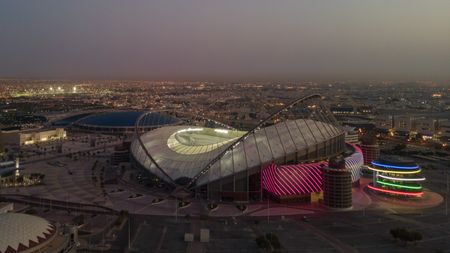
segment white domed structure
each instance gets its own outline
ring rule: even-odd
[[[48,244],[56,234],[56,230],[54,226],[46,220],[42,218],[30,215],[17,213],[6,213],[4,214],[0,214],[0,253],[32,252],[41,248]]]
[[[144,113],[135,124],[135,138],[130,147],[132,166],[140,170],[139,177],[157,182],[161,179],[168,188],[175,189],[172,194],[183,197],[188,193],[193,196],[214,201],[237,201],[262,200],[264,192],[274,193],[282,198],[311,199],[311,194],[321,191],[321,169],[314,166],[326,163],[332,157],[341,155],[346,157],[355,182],[359,180],[363,156],[356,147],[347,151],[344,131],[324,104],[321,96],[316,94],[297,99],[258,122],[249,131],[240,131],[230,127],[216,128],[206,124],[194,124],[166,126],[148,132],[139,130],[139,127],[147,121]],[[286,167],[279,180],[274,178],[280,170],[277,165]],[[277,189],[272,192],[269,188]],[[298,184],[305,181],[304,185]]]
[[[338,153],[344,148],[344,133],[337,127],[327,123],[306,119],[289,120],[263,128],[259,131],[251,134],[225,155],[196,181],[197,186],[204,185],[241,172],[246,174],[248,170],[258,171],[265,164],[275,161],[282,164],[288,161],[302,160],[305,156],[309,159],[316,159]],[[133,142],[131,148],[132,158],[144,168],[159,177],[168,181],[185,177],[190,178],[196,177],[207,164],[230,146],[234,142],[247,132],[242,131],[189,126],[174,126],[162,127],[142,135],[139,140]],[[165,171],[161,172],[146,155],[147,151]]]

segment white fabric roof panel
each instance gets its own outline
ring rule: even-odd
[[[265,136],[265,131],[257,131],[254,135],[255,140],[256,138],[257,147],[260,158],[261,163],[263,164],[272,160],[273,159],[273,155],[270,148],[267,138],[266,134]],[[251,138],[251,137],[252,136],[248,137]]]
[[[277,131],[280,138],[282,144],[284,148],[286,155],[289,154],[295,153],[296,149],[296,148],[293,141],[289,131],[288,130],[286,126],[285,122],[275,125],[275,127]]]
[[[261,164],[257,149],[255,141],[255,139],[253,136],[249,136],[244,142],[244,147],[247,160],[247,164],[248,168],[253,168],[251,167],[259,166],[259,164]]]
[[[233,160],[232,156],[232,152],[228,152],[217,162],[220,163],[222,177],[228,176],[233,174],[234,172]]]
[[[39,249],[39,245],[50,239],[55,233],[55,227],[46,220],[39,217],[26,214],[16,213],[5,213],[0,215],[0,252],[6,252],[8,248],[12,249],[16,252],[27,251],[31,249],[33,251]],[[19,245],[23,245],[26,249],[19,250]]]
[[[298,150],[306,148],[307,145],[306,144],[302,134],[300,132],[295,121],[285,121],[286,125],[295,144],[296,149]]]
[[[238,145],[237,146],[232,152],[233,152],[233,159],[234,173],[237,173],[246,170],[247,167],[245,153],[243,149],[243,143],[242,143]]]
[[[267,140],[268,140],[269,145],[274,158],[275,159],[282,157],[284,157],[285,153],[278,134],[274,126],[270,126],[268,127],[263,129],[262,131],[265,131]]]
[[[296,120],[295,122],[297,125],[305,141],[305,144],[308,146],[313,146],[316,144],[316,140],[315,139],[305,120],[301,119],[302,120]]]
[[[320,122],[314,122],[308,119],[298,119],[279,123],[256,131],[236,146],[233,150],[228,152],[217,162],[211,167],[209,172],[204,174],[196,183],[202,184],[243,171],[249,168],[256,167],[274,160],[284,159],[285,155],[295,153],[304,154],[306,149],[310,151],[316,149],[316,144],[321,144],[329,139],[342,135],[342,131],[334,126]],[[213,159],[232,144],[239,137],[246,132],[227,130],[219,130],[189,126],[166,126],[143,134],[141,138],[147,150],[167,174],[174,180],[183,177],[193,178]],[[164,177],[162,173],[151,162],[136,139],[132,145],[132,154],[138,162],[157,176]],[[174,138],[178,133],[182,133],[182,138]],[[189,131],[195,131],[195,134],[190,134]],[[178,140],[183,143],[173,143]],[[227,142],[227,138],[234,141]],[[167,144],[169,139],[171,143]]]

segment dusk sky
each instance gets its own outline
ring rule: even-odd
[[[363,80],[373,79],[424,80],[450,80],[450,0],[309,0],[159,0],[133,1],[113,0],[40,1],[0,0],[0,78],[144,79],[191,80]]]

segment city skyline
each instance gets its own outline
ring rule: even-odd
[[[448,210],[450,153],[449,88],[439,83],[413,83],[398,85],[379,81],[361,89],[358,83],[314,83],[199,82],[0,80],[0,250],[23,252],[24,247],[50,253],[59,252],[62,247],[68,252],[193,252],[261,252],[268,247],[296,253],[300,247],[310,252],[431,252],[443,252],[450,247]],[[39,244],[32,239],[43,232],[47,236]],[[46,248],[46,242],[58,247]]]

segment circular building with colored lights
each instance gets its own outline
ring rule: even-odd
[[[176,125],[182,122],[178,119],[165,113],[138,111],[115,111],[111,112],[106,112],[91,114],[81,118],[72,123],[72,128],[79,131],[109,134],[130,134],[134,133],[136,121],[144,114],[146,114],[145,122],[141,122],[140,128],[145,131],[152,130],[163,126]]]
[[[413,161],[398,157],[391,156],[393,157],[385,157],[372,161],[369,168],[373,173],[373,182],[368,185],[369,189],[375,192],[395,197],[412,198],[419,198],[423,196],[423,191],[422,182],[426,180],[421,174],[421,167]]]

